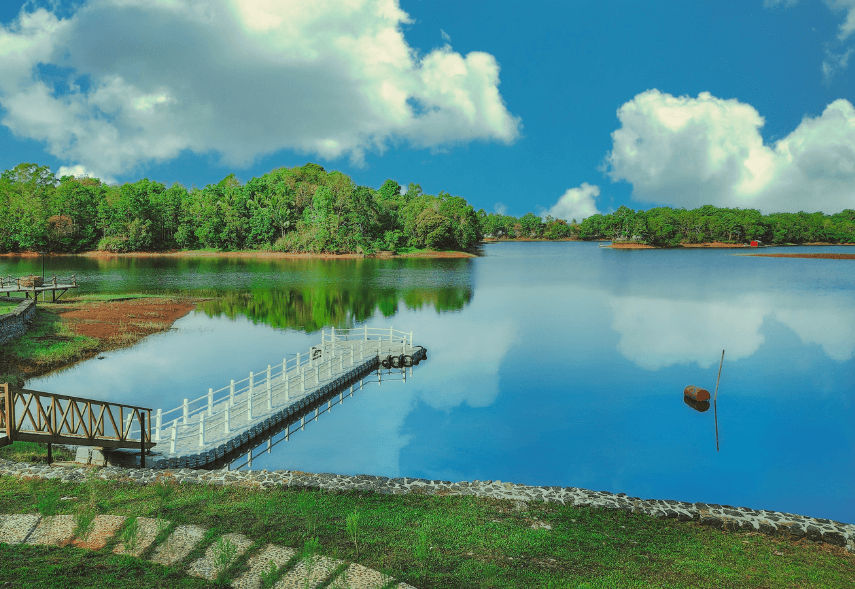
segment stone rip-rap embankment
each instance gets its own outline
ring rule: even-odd
[[[616,494],[571,487],[540,487],[490,480],[486,481],[456,482],[408,478],[391,478],[363,475],[314,474],[297,471],[261,471],[130,469],[109,466],[101,469],[98,474],[101,479],[130,480],[139,484],[155,483],[165,478],[177,483],[196,484],[256,486],[266,488],[277,486],[310,487],[341,491],[356,490],[392,494],[470,495],[520,501],[540,501],[642,513],[659,518],[673,518],[683,521],[695,521],[718,529],[754,531],[770,535],[782,535],[797,539],[804,538],[843,547],[855,553],[855,525],[830,520],[780,512],[722,505],[629,497],[623,493]],[[0,475],[39,477],[84,483],[87,469],[81,467],[36,465],[0,460]]]

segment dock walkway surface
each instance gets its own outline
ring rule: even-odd
[[[362,386],[363,380],[380,367],[404,369],[426,359],[426,349],[412,344],[412,334],[388,328],[365,328],[323,331],[320,345],[313,346],[309,352],[267,367],[217,390],[210,388],[207,394],[193,400],[185,399],[183,404],[168,411],[158,410],[153,417],[151,437],[155,445],[146,457],[146,463],[158,468],[196,468],[222,465],[274,433],[286,430],[286,440],[292,424],[306,425],[306,415],[313,410],[315,419],[322,405],[331,408],[334,398],[339,402],[353,393],[354,385]],[[377,378],[382,378],[378,369]]]

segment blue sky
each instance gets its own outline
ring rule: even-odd
[[[385,179],[419,183],[426,193],[445,191],[465,198],[477,209],[581,218],[625,204],[639,210],[661,205],[691,207],[709,204],[775,211],[837,212],[855,206],[855,80],[849,61],[855,45],[855,0],[751,0],[707,2],[644,1],[462,2],[403,0],[49,0],[0,2],[0,170],[28,161],[48,165],[56,173],[90,174],[114,183],[149,179],[201,187],[234,172],[243,182],[277,167],[313,162],[348,173],[357,183],[379,188]]]

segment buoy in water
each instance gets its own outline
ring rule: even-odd
[[[709,391],[693,385],[688,385],[684,390],[684,396],[691,399],[695,401],[708,401],[711,397]]]

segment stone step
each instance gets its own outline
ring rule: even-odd
[[[124,538],[119,541],[113,552],[117,554],[127,554],[131,556],[139,557],[145,550],[149,548],[156,538],[159,533],[169,527],[170,523],[168,520],[143,517],[138,517],[136,520],[136,534],[132,537],[128,536],[128,532],[123,533],[123,536],[127,536],[127,544]]]
[[[150,548],[157,536],[171,525],[169,520],[140,517],[129,523],[127,516],[107,515],[96,515],[84,537],[75,537],[77,518],[72,515],[42,517],[30,514],[0,515],[0,543],[60,546],[72,546],[93,550],[102,550],[117,533],[121,535],[112,552],[138,557]],[[269,544],[248,560],[246,571],[230,585],[236,589],[260,589],[264,577],[271,574],[279,578],[273,589],[313,589],[328,579],[345,562],[321,556],[300,560],[286,572],[282,569],[298,555],[295,549]],[[220,537],[206,549],[204,555],[186,566],[186,574],[214,581],[220,573],[231,565],[252,546],[253,541],[242,534],[230,533]],[[205,537],[207,529],[194,525],[180,525],[154,549],[150,561],[169,566],[183,562]],[[393,582],[393,578],[358,564],[352,563],[331,580],[330,589],[380,589]],[[398,583],[395,589],[416,589],[405,583]]]
[[[249,570],[243,575],[237,579],[232,583],[232,587],[239,589],[259,589],[262,585],[262,575],[271,573],[271,569],[277,570],[283,566],[296,555],[296,551],[292,549],[278,546],[269,543],[264,549],[248,560]]]
[[[168,566],[178,563],[185,559],[189,554],[204,537],[207,530],[199,526],[191,525],[180,525],[156,548],[150,560],[156,563]]]
[[[330,575],[343,561],[335,560],[321,556],[314,556],[312,559],[302,560],[274,585],[274,589],[313,589]]]
[[[76,525],[76,518],[72,515],[60,515],[47,517],[41,519],[33,532],[26,541],[26,544],[64,546],[70,544],[74,536],[74,532]]]
[[[215,542],[209,546],[204,555],[192,563],[187,570],[188,574],[214,581],[220,573],[227,568],[252,545],[252,540],[240,534],[230,533],[222,536]]]
[[[36,515],[18,514],[0,516],[0,542],[8,544],[19,544],[25,541],[34,531],[40,520],[40,516]]]

